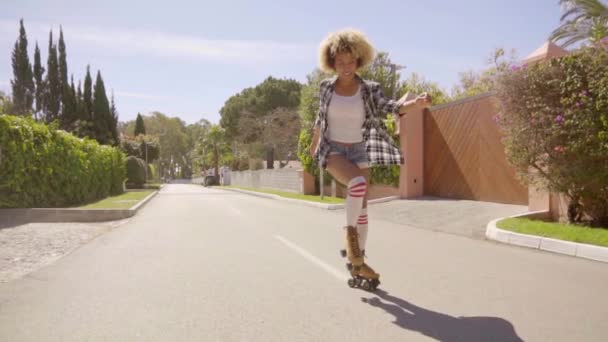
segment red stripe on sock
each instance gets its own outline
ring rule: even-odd
[[[349,186],[349,190],[359,189],[360,188],[364,188],[366,187],[366,183],[359,183],[354,185],[350,187]]]
[[[368,224],[368,221],[366,220],[364,221],[358,221],[357,224]]]

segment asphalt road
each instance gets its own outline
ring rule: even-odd
[[[608,341],[608,264],[489,242],[458,235],[419,229],[375,216],[374,206],[369,207],[370,229],[367,249],[370,263],[381,275],[382,284],[376,294],[349,288],[346,283],[347,274],[338,252],[343,243],[344,212],[325,210],[193,185],[170,184],[127,223],[97,238],[48,266],[17,280],[0,285],[0,341],[426,341]]]

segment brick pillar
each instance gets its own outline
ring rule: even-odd
[[[314,195],[315,193],[315,177],[304,170],[298,170],[298,174],[300,182],[300,192],[301,194],[310,195]]]
[[[406,115],[400,118],[399,123],[400,141],[401,149],[405,158],[405,164],[401,165],[400,172],[399,188],[401,198],[412,198],[419,197],[424,195],[424,186],[423,151],[424,133],[423,129],[424,117],[426,109],[414,109],[409,111]]]

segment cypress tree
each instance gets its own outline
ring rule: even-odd
[[[84,83],[83,98],[82,96],[83,104],[83,112],[84,116],[87,121],[93,122],[93,107],[92,84],[92,79],[90,73],[90,68],[87,64],[87,69],[85,78]]]
[[[68,82],[64,85],[62,110],[62,124],[63,128],[69,131],[73,131],[75,128],[75,124],[78,118],[77,115],[77,102],[73,79],[73,74],[71,80],[71,86]]]
[[[75,91],[75,103],[77,118],[75,126],[76,134],[81,137],[89,137],[94,139],[95,137],[91,129],[92,124],[91,119],[88,115],[84,104],[82,88],[81,82],[80,80],[78,86]]]
[[[44,100],[46,107],[46,121],[50,122],[59,118],[59,114],[60,110],[62,89],[60,81],[57,57],[57,47],[53,43],[52,32],[51,30],[49,40],[49,53],[47,63],[47,71],[46,84],[47,88],[45,93],[46,95]]]
[[[143,118],[139,112],[136,119],[134,135],[137,136],[141,134],[145,135],[146,133],[144,122]]]
[[[102,144],[110,144],[112,139],[111,126],[111,120],[110,105],[105,91],[105,87],[100,72],[98,71],[95,84],[93,96],[93,119],[97,141]]]
[[[58,64],[58,69],[60,82],[61,86],[68,85],[68,70],[67,63],[66,48],[63,36],[62,28],[60,26],[60,36],[58,44],[58,51],[59,55]]]
[[[120,141],[118,133],[118,113],[115,105],[114,96],[114,92],[112,91],[111,99],[110,114],[110,126],[113,139],[113,145],[117,147],[120,143]]]
[[[15,46],[12,55],[12,65],[14,78],[11,82],[14,107],[13,108],[14,114],[23,115],[27,115],[31,113],[35,90],[34,87],[32,67],[28,57],[27,44],[28,46],[26,32],[23,23],[23,19],[21,19],[20,24],[19,39],[15,42]]]
[[[61,90],[61,108],[60,115],[62,127],[69,130],[72,125],[76,120],[75,106],[73,104],[73,100],[69,83],[68,82],[68,72],[66,48],[61,26],[60,28],[60,36],[58,44],[58,67],[59,79]]]
[[[43,77],[45,70],[41,63],[40,50],[36,41],[34,61],[34,69],[33,69],[35,85],[35,116],[36,120],[42,119],[41,117],[44,106],[43,100],[44,96],[44,81]]]
[[[78,115],[78,119],[84,121],[89,121],[89,117],[86,114],[86,110],[85,112],[83,97],[81,81],[79,80],[78,86],[76,92],[77,111]]]

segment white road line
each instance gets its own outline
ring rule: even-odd
[[[345,272],[338,271],[338,270],[313,255],[304,249],[296,245],[283,237],[279,235],[275,235],[274,237],[292,249],[299,254],[324,270],[335,277],[339,280],[345,281],[350,278]]]

